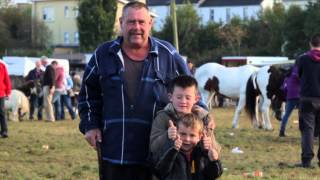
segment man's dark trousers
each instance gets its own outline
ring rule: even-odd
[[[317,118],[320,114],[320,101],[318,100],[304,100],[302,99],[300,103],[300,109],[299,128],[302,134],[301,138],[302,150],[301,159],[303,164],[306,165],[310,165],[311,161],[314,156],[313,146],[314,140],[315,132],[319,133],[319,130],[314,128],[319,127],[315,125],[320,123],[319,122],[319,118]],[[320,155],[319,150],[318,151],[318,160]]]

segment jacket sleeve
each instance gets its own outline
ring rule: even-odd
[[[102,115],[102,96],[99,79],[99,69],[98,64],[96,59],[96,55],[93,55],[88,64],[86,67],[83,77],[81,89],[80,91],[78,100],[79,100],[78,106],[79,110],[80,121],[79,128],[80,130],[83,134],[92,129],[95,129],[100,127]]]
[[[207,162],[208,162],[205,166],[203,172],[204,176],[206,180],[213,180],[218,178],[222,175],[223,171],[222,166],[220,160],[212,161],[208,160]]]
[[[173,143],[168,143],[167,142],[165,150],[166,148],[167,150],[159,156],[154,156],[159,158],[152,159],[154,160],[153,165],[154,163],[154,167],[153,168],[156,175],[158,177],[161,179],[163,179],[171,173],[175,162],[175,161],[178,155],[179,151],[174,148],[173,147]]]
[[[5,66],[4,68],[4,77],[5,75],[4,80],[4,82],[6,87],[5,88],[5,95],[8,96],[10,95],[11,91],[11,83],[7,68]]]
[[[150,151],[153,153],[157,152],[161,148],[168,142],[170,141],[167,134],[168,125],[165,123],[168,121],[168,117],[167,117],[160,112],[159,112],[153,122],[150,137]]]

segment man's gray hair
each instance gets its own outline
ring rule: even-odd
[[[134,8],[139,9],[144,8],[149,11],[149,10],[148,6],[144,3],[139,1],[132,1],[128,3],[123,7],[122,14],[124,15],[126,11],[129,7],[132,8]]]

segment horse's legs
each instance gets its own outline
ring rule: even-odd
[[[259,109],[261,100],[260,96],[257,96],[256,99],[255,114],[255,115],[252,120],[252,123],[253,127],[258,129],[259,127],[260,129],[260,122],[261,118],[258,117],[260,116]]]
[[[269,109],[271,102],[268,98],[264,97],[266,98],[263,98],[263,103],[262,103],[260,111],[261,111],[262,115],[262,127],[266,130],[271,130],[273,129],[270,121],[269,114]]]
[[[20,120],[18,119],[17,118],[18,112],[18,108],[16,107],[15,106],[12,110],[12,119],[14,122],[18,122]]]
[[[244,95],[240,95],[237,107],[236,107],[233,120],[232,126],[233,128],[237,128],[238,126],[239,117],[242,109],[244,108],[245,104],[245,97]]]
[[[212,101],[214,100],[213,96],[214,98],[214,93],[210,93],[209,92],[208,97],[206,101],[208,101],[206,103],[208,107],[209,110],[211,110],[213,105],[213,102]]]

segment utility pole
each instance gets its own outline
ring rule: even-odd
[[[174,40],[173,38],[174,45],[177,51],[178,52],[179,52],[179,48],[178,35],[177,25],[176,10],[176,5],[175,0],[171,0],[170,8],[171,12],[172,23],[173,29],[173,36]]]

